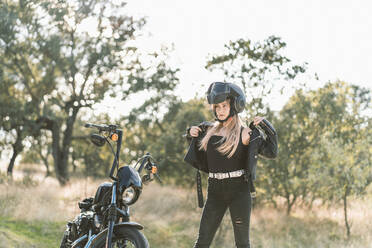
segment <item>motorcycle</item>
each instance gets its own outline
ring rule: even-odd
[[[89,197],[78,203],[81,213],[76,216],[74,220],[68,222],[61,243],[60,248],[109,248],[116,247],[125,248],[129,247],[146,248],[150,246],[146,238],[140,230],[143,230],[143,226],[130,220],[129,206],[135,203],[139,198],[144,184],[156,179],[161,183],[160,177],[158,175],[158,168],[150,154],[148,153],[139,159],[134,167],[130,166],[124,166],[119,168],[119,156],[122,140],[123,131],[115,125],[100,125],[88,123],[84,127],[98,129],[99,133],[91,134],[90,139],[95,146],[102,146],[106,143],[108,143],[114,155],[114,159],[109,176],[113,182],[106,182],[101,184],[98,188],[94,197]],[[116,142],[116,153],[114,150],[109,140]],[[140,174],[144,168],[145,173],[141,178]],[[115,169],[117,172],[114,177]],[[140,167],[137,166],[141,162]]]

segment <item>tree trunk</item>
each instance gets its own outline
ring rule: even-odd
[[[69,154],[69,150],[71,145],[73,129],[73,126],[77,116],[79,109],[78,107],[74,107],[71,114],[68,118],[66,122],[66,128],[63,134],[64,134],[62,145],[60,148],[60,128],[62,127],[55,122],[53,126],[52,132],[53,142],[52,144],[53,148],[53,152],[54,164],[56,176],[61,186],[63,186],[67,184],[69,180],[68,165]]]
[[[49,151],[47,152],[46,156],[43,155],[40,147],[40,150],[38,150],[39,155],[43,162],[46,168],[46,173],[45,178],[50,176],[51,174],[50,172],[48,159]]]
[[[13,148],[13,154],[10,161],[9,166],[8,164],[7,175],[10,177],[12,177],[13,173],[13,170],[16,158],[18,154],[19,154],[17,150]]]
[[[13,169],[15,164],[16,157],[21,153],[23,149],[22,140],[22,130],[19,128],[16,129],[17,135],[16,142],[12,145],[13,149],[13,154],[11,158],[10,162],[8,166],[7,173],[9,177],[12,177],[13,173]]]
[[[346,188],[344,192],[343,200],[344,206],[344,215],[345,225],[347,233],[347,239],[351,238],[350,237],[350,226],[348,221],[347,212],[347,200],[348,190],[348,186],[346,186]]]
[[[276,201],[274,199],[273,200],[271,196],[270,202],[274,205],[273,206],[276,210],[278,208],[277,205]]]
[[[292,205],[292,204],[288,198],[287,201],[287,208],[286,212],[287,216],[289,216],[291,211]]]
[[[69,116],[66,121],[66,128],[63,134],[63,141],[61,146],[61,131],[62,125],[56,120],[52,120],[48,118],[42,118],[38,121],[43,123],[43,128],[52,131],[52,153],[54,164],[54,169],[57,179],[62,186],[66,185],[69,180],[68,165],[69,151],[71,144],[72,139],[73,127],[75,121],[80,107],[73,107],[66,110],[67,114],[72,110]]]
[[[287,200],[287,209],[286,213],[288,217],[289,216],[293,206],[296,201],[297,197],[298,196],[293,196],[292,200],[290,199],[290,195],[288,195]]]
[[[51,174],[49,167],[49,163],[46,161],[45,160],[44,164],[46,168],[46,173],[45,178],[49,177]]]
[[[60,145],[59,146],[60,140],[60,126],[58,122],[56,121],[52,121],[51,125],[52,137],[52,154],[54,162],[54,168],[57,180],[59,181],[60,185],[64,185],[68,182],[67,178],[66,173],[60,165],[61,156]]]

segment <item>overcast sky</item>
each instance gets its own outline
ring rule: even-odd
[[[297,63],[309,62],[309,72],[316,72],[320,77],[321,82],[333,81],[338,79],[371,88],[372,56],[372,1],[358,0],[350,1],[340,0],[334,1],[304,0],[261,0],[257,1],[243,0],[198,0],[179,1],[171,0],[129,0],[127,7],[129,14],[147,17],[146,32],[151,33],[151,37],[144,38],[138,45],[144,49],[155,49],[162,44],[170,45],[174,43],[173,64],[181,69],[179,74],[180,84],[177,92],[185,101],[195,96],[197,92],[204,93],[207,84],[222,78],[222,74],[210,72],[204,69],[208,55],[222,53],[224,44],[232,40],[246,38],[256,41],[261,41],[271,35],[275,35],[280,37],[288,44],[284,54]],[[282,97],[278,96],[274,105],[278,107],[285,102],[286,96]]]

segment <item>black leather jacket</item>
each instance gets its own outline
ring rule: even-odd
[[[258,155],[260,155],[266,158],[273,159],[277,156],[278,152],[277,139],[277,135],[276,131],[272,125],[267,120],[263,119],[259,124],[259,126],[263,131],[263,132],[253,125],[252,121],[249,126],[252,131],[250,133],[250,140],[247,149],[248,154],[245,167],[246,175],[249,175],[252,181],[256,179],[256,170]],[[203,122],[198,125],[202,131],[197,138],[190,136],[189,132],[190,128],[188,128],[186,137],[190,144],[188,151],[184,158],[184,161],[196,168],[207,173],[209,172],[208,167],[205,151],[199,150],[198,145],[200,141],[205,135],[208,128],[213,125],[211,122]]]

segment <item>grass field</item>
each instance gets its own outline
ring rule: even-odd
[[[22,247],[58,247],[66,222],[79,213],[77,202],[86,197],[93,196],[97,186],[105,180],[79,179],[72,179],[70,184],[61,188],[54,179],[50,178],[36,182],[27,176],[25,179],[11,182],[4,180],[0,181],[0,248]],[[351,202],[349,215],[352,225],[352,235],[349,240],[345,240],[345,234],[342,208],[314,207],[311,211],[297,207],[290,216],[286,216],[285,210],[273,209],[268,207],[254,208],[251,220],[251,242],[253,247],[320,247],[357,248],[372,247],[372,198],[368,197],[364,199],[355,199]],[[197,234],[201,211],[196,206],[196,192],[170,186],[160,186],[154,183],[145,187],[139,200],[131,209],[132,220],[140,223],[145,226],[144,232],[152,248],[181,248],[192,247]],[[234,240],[230,218],[226,215],[216,235],[212,248],[225,248],[234,247]]]

